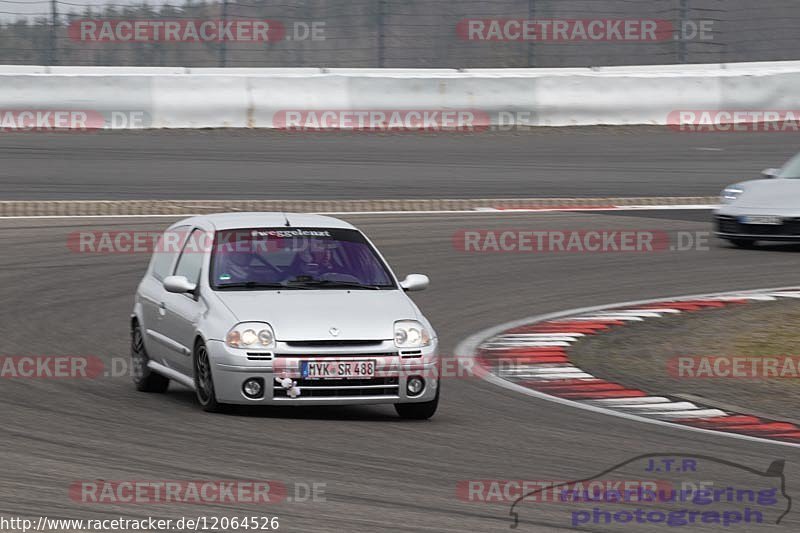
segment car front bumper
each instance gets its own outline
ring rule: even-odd
[[[714,217],[715,227],[715,235],[720,238],[731,240],[735,239],[750,240],[783,241],[800,241],[800,215],[796,216],[778,215],[784,221],[780,224],[746,224],[741,221],[741,217],[746,214],[762,214],[749,211],[741,212],[731,211],[729,212],[717,212]]]
[[[435,400],[441,370],[435,340],[431,346],[417,350],[418,354],[410,355],[386,344],[368,348],[330,349],[313,348],[313,354],[309,354],[309,350],[283,349],[280,343],[274,352],[254,354],[249,355],[243,350],[229,348],[222,341],[208,341],[207,347],[212,363],[212,374],[217,400],[222,403],[253,405],[349,405],[415,403]],[[375,378],[355,379],[326,379],[304,380],[300,374],[300,362],[309,360],[320,361],[373,360],[377,363]],[[249,398],[243,391],[243,382],[254,378],[261,379],[264,386],[263,397]],[[414,396],[409,395],[406,388],[408,379],[417,375],[424,379],[425,386],[421,394]],[[287,378],[295,384],[291,391],[279,383],[275,378]]]

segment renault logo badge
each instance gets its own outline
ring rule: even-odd
[[[333,327],[329,329],[329,333],[333,336],[336,337],[339,335],[340,331],[338,328],[334,327]]]

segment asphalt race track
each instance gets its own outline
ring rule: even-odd
[[[190,392],[173,385],[165,395],[138,394],[126,376],[88,380],[3,380],[0,398],[0,514],[81,518],[278,515],[281,531],[507,531],[510,525],[507,504],[466,503],[456,498],[456,483],[471,479],[580,479],[641,453],[701,453],[765,469],[774,459],[786,458],[787,493],[800,490],[800,451],[792,448],[744,442],[719,436],[696,434],[602,416],[516,394],[475,379],[446,380],[440,410],[430,422],[403,422],[385,407],[240,410],[223,416],[202,413]],[[797,284],[798,247],[778,246],[751,251],[713,244],[709,249],[647,253],[468,254],[454,249],[451,237],[459,229],[636,229],[709,232],[706,212],[669,212],[428,215],[357,215],[345,217],[368,232],[400,276],[416,271],[431,275],[431,288],[415,297],[440,333],[444,353],[451,353],[460,340],[482,329],[521,317],[602,303],[707,292]],[[162,229],[171,219],[0,220],[1,257],[0,354],[61,354],[127,357],[129,314],[135,289],[149,257],[141,255],[87,255],[69,251],[66,236],[75,230]],[[78,152],[64,162],[46,159],[55,145],[19,136],[0,139],[6,169],[2,174],[2,196],[19,197],[32,184],[39,197],[88,197],[99,181],[120,184],[119,197],[141,196],[155,189],[160,197],[177,196],[181,182],[204,165],[203,184],[226,166],[219,161],[224,147],[211,142],[209,161],[186,166],[176,182],[165,178],[197,154],[156,148],[158,141],[136,136],[129,154],[117,140],[98,138],[99,145],[112,144],[111,152],[67,136],[51,142],[76,146]],[[715,140],[747,147],[746,152],[698,152],[686,161],[674,153],[651,164],[643,152],[637,161],[621,161],[641,139],[632,136],[613,154],[618,168],[627,167],[614,183],[614,165],[598,161],[597,182],[581,181],[590,174],[585,154],[565,160],[557,173],[537,173],[549,194],[622,192],[635,187],[637,193],[670,193],[680,177],[689,194],[721,185],[720,176],[748,158],[748,169],[767,164],[769,154],[788,156],[789,143],[758,148],[762,138],[726,137]],[[325,502],[282,503],[272,506],[125,505],[79,504],[70,500],[67,489],[74,481],[88,479],[126,480],[261,479],[325,484]],[[301,191],[310,196],[352,196],[368,178],[367,168],[381,173],[380,156],[367,148],[355,181],[339,166],[334,182],[318,181],[318,191]],[[402,153],[382,181],[360,195],[453,194],[458,181],[435,181],[420,189],[391,182],[405,172]],[[558,504],[526,508],[518,531],[559,531],[572,529]],[[509,193],[524,180],[479,184],[479,170],[493,167],[488,153],[474,153],[464,194]],[[186,195],[241,195],[223,175],[217,185],[187,190]],[[133,173],[137,165],[163,165],[164,188],[150,189],[160,177],[154,174],[137,183]],[[433,147],[420,156],[443,177],[454,171],[456,161],[435,165]],[[556,167],[555,147],[563,138],[530,144],[550,156],[547,166]],[[797,512],[765,531],[800,531]],[[536,168],[517,154],[515,163],[506,163],[498,180],[518,168]],[[238,178],[258,167],[256,160],[234,165]],[[147,145],[158,154],[149,162],[135,159]],[[41,153],[24,176],[26,150]],[[399,144],[424,148],[426,141],[406,136]],[[586,531],[648,531],[606,525]],[[695,168],[690,177],[661,169],[673,167]],[[300,195],[300,184],[280,191],[288,197]],[[251,193],[257,190],[251,175],[240,183]],[[202,152],[194,134],[181,141]],[[724,530],[699,524],[686,531]],[[707,472],[721,481],[735,473]],[[77,168],[95,168],[83,181]],[[411,181],[423,179],[417,172],[412,160]],[[298,137],[293,156],[303,158]],[[70,179],[52,179],[64,168]],[[286,164],[277,153],[273,170]],[[353,150],[337,159],[342,163],[355,155]],[[258,141],[247,136],[246,145],[254,149]],[[336,192],[335,183],[348,183],[343,192]],[[572,181],[560,180],[580,168]],[[224,156],[230,163],[242,152]],[[677,135],[675,143],[692,144]]]
[[[588,127],[584,128],[545,128],[523,133],[501,132],[434,134],[300,133],[231,131],[66,133],[44,134],[0,134],[0,198],[7,200],[51,199],[228,199],[233,198],[324,199],[486,198],[547,197],[714,196],[729,182],[756,177],[763,168],[779,166],[798,150],[795,136],[782,133],[681,133],[662,127]]]

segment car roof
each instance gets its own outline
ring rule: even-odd
[[[286,227],[305,228],[303,227],[342,229],[356,229],[355,227],[344,221],[331,217],[312,214],[273,212],[233,212],[201,215],[184,219],[172,225],[174,227],[188,225],[199,225],[210,224],[217,230],[256,228]],[[288,219],[290,226],[286,225]]]

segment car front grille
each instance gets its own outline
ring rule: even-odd
[[[311,358],[315,359],[324,358],[337,358],[341,359],[356,358],[376,358],[395,357],[399,354],[396,352],[368,353],[344,353],[336,352],[326,353],[315,352],[311,353],[296,354],[288,353],[275,354],[275,358]]]
[[[299,347],[303,348],[314,347],[325,347],[342,348],[353,347],[376,346],[380,346],[385,341],[379,340],[316,340],[312,341],[284,341],[287,346],[295,348]]]
[[[396,397],[399,393],[399,377],[383,377],[367,379],[295,379],[297,385],[301,390],[300,398],[330,398],[376,396]],[[274,399],[291,399],[287,390],[279,386],[275,386],[273,394]]]
[[[785,218],[783,224],[779,225],[741,224],[736,217],[726,216],[716,216],[716,223],[718,233],[733,234],[752,235],[775,236],[800,236],[800,219],[796,218]]]
[[[248,352],[247,353],[247,359],[251,361],[272,361],[274,357],[272,353]]]

